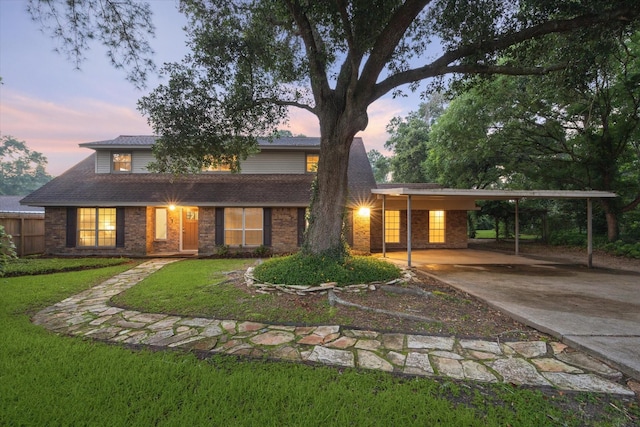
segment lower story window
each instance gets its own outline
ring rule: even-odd
[[[429,211],[429,243],[445,243],[445,212],[440,210],[434,211]]]
[[[259,246],[263,244],[263,208],[225,208],[224,213],[224,227],[225,245],[234,246]]]
[[[385,243],[400,243],[400,211],[385,211]]]
[[[92,246],[101,247],[112,247],[116,246],[116,208],[78,208],[78,246],[88,247]]]

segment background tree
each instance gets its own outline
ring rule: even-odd
[[[414,183],[427,182],[428,178],[422,165],[428,154],[428,144],[430,127],[424,115],[424,104],[422,104],[419,111],[410,113],[406,118],[394,117],[387,127],[387,131],[391,136],[385,143],[385,148],[392,150],[394,154],[390,161],[392,177],[392,182],[403,183]]]
[[[183,0],[180,7],[189,19],[188,29],[193,52],[181,63],[167,66],[170,81],[140,101],[140,108],[148,116],[156,133],[162,136],[155,148],[157,170],[185,171],[198,169],[214,158],[224,162],[237,162],[255,148],[256,136],[270,134],[285,119],[288,107],[298,107],[313,113],[318,118],[321,136],[320,160],[303,251],[308,254],[344,257],[342,225],[347,199],[347,171],[350,146],[355,135],[367,127],[369,105],[383,96],[406,86],[415,89],[421,80],[453,73],[514,74],[543,74],[566,64],[550,64],[544,60],[521,62],[515,55],[510,63],[497,62],[504,52],[516,48],[534,52],[536,43],[549,35],[562,36],[588,26],[592,30],[581,35],[587,40],[594,34],[611,34],[610,29],[619,30],[638,19],[640,4],[634,0],[606,2],[600,0],[543,2],[537,1],[469,0],[457,1],[437,0],[375,1],[364,0],[311,2],[294,0],[268,0],[252,2],[225,0]],[[444,52],[431,61],[426,53],[432,39],[441,41]],[[64,2],[69,8],[78,2]]]
[[[617,192],[621,198],[600,201],[606,217],[609,240],[616,240],[618,233],[618,215],[636,208],[640,201],[640,36],[633,34],[608,50],[607,55],[592,45],[584,47],[598,53],[587,59],[588,66],[568,73],[560,73],[533,80],[529,77],[500,77],[490,80],[484,79],[453,100],[450,107],[434,127],[431,137],[430,156],[425,166],[437,175],[441,183],[463,187],[471,183],[480,186],[518,188],[593,189]]]
[[[367,152],[368,159],[372,169],[375,180],[378,183],[386,183],[388,180],[388,176],[390,172],[390,162],[389,158],[383,155],[378,151],[374,149]]]
[[[0,138],[0,195],[26,195],[42,186],[52,178],[45,170],[47,162],[46,157],[42,154],[28,149],[25,142],[17,140],[10,136],[4,136]]]

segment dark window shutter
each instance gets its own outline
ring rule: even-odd
[[[116,208],[116,247],[125,247],[125,208],[121,207]]]
[[[263,246],[272,246],[272,208],[263,208]]]
[[[72,248],[76,246],[77,227],[77,209],[74,207],[68,207],[66,215],[66,247]]]
[[[306,226],[306,209],[304,208],[298,208],[297,227],[297,240],[298,246],[302,246],[304,238],[304,234]]]
[[[224,245],[224,208],[215,208],[215,245],[220,246]]]

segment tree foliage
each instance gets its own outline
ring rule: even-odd
[[[591,56],[589,63],[567,73],[560,73],[534,80],[530,77],[501,77],[480,82],[453,100],[448,110],[434,127],[430,155],[426,166],[437,174],[441,183],[456,186],[569,189],[593,189],[617,192],[621,196],[617,201],[601,200],[607,218],[610,240],[617,237],[617,214],[637,207],[640,201],[640,33],[636,33],[611,46],[605,54],[596,48],[597,44],[585,47],[599,53]]]
[[[47,162],[46,157],[41,153],[30,150],[23,141],[19,141],[10,136],[4,136],[0,138],[0,195],[26,195],[42,186],[52,178],[45,170]]]
[[[152,22],[152,13],[148,3],[135,0],[79,0],[67,1],[45,0],[28,0],[27,9],[33,20],[39,23],[41,29],[59,43],[57,51],[64,55],[79,69],[85,58],[84,54],[96,40],[106,48],[108,57],[114,67],[124,69],[127,73],[127,79],[138,87],[144,87],[149,72],[155,71],[155,65],[152,59],[153,51],[147,38],[153,37],[155,29]]]
[[[296,0],[181,0],[180,7],[189,19],[188,29],[192,53],[181,63],[168,65],[165,69],[170,81],[141,100],[140,106],[161,138],[155,150],[157,170],[190,171],[213,161],[233,163],[255,149],[255,136],[271,134],[286,117],[289,107],[302,108],[316,115],[320,124],[321,146],[315,194],[311,208],[304,252],[316,255],[340,251],[342,239],[342,219],[347,203],[347,171],[350,146],[355,135],[367,127],[369,105],[383,96],[408,87],[415,90],[422,80],[451,74],[544,74],[568,65],[555,63],[542,55],[526,61],[513,54],[507,62],[498,61],[508,52],[522,50],[532,51],[549,36],[562,37],[584,28],[591,29],[580,34],[587,40],[597,34],[619,32],[639,18],[640,4],[635,0],[538,1],[468,0],[337,0],[320,2]],[[434,58],[427,54],[433,40],[441,41],[444,52]]]
[[[388,181],[388,177],[390,170],[390,159],[382,154],[378,151],[374,149],[367,152],[368,159],[372,169],[375,180],[378,183],[385,183]]]

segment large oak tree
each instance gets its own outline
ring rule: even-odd
[[[181,9],[189,18],[188,30],[192,52],[182,63],[166,66],[170,81],[141,100],[140,106],[161,138],[156,148],[157,170],[184,171],[198,169],[203,163],[220,162],[235,164],[254,149],[256,136],[270,134],[286,117],[289,107],[301,108],[315,114],[319,123],[322,146],[304,251],[311,254],[342,254],[342,225],[347,197],[347,171],[350,146],[355,135],[367,127],[369,105],[384,96],[404,88],[415,89],[422,80],[449,74],[542,74],[569,65],[550,62],[544,57],[520,60],[513,50],[535,52],[535,44],[550,35],[558,37],[580,31],[586,39],[592,34],[608,34],[615,38],[625,26],[638,19],[640,5],[637,1],[571,0],[554,1],[538,0],[505,1],[501,0],[334,0],[328,1],[292,0],[182,0]],[[428,52],[432,42],[440,44],[443,52],[434,57]],[[106,0],[78,0],[70,4]],[[506,56],[514,60],[497,62]]]

